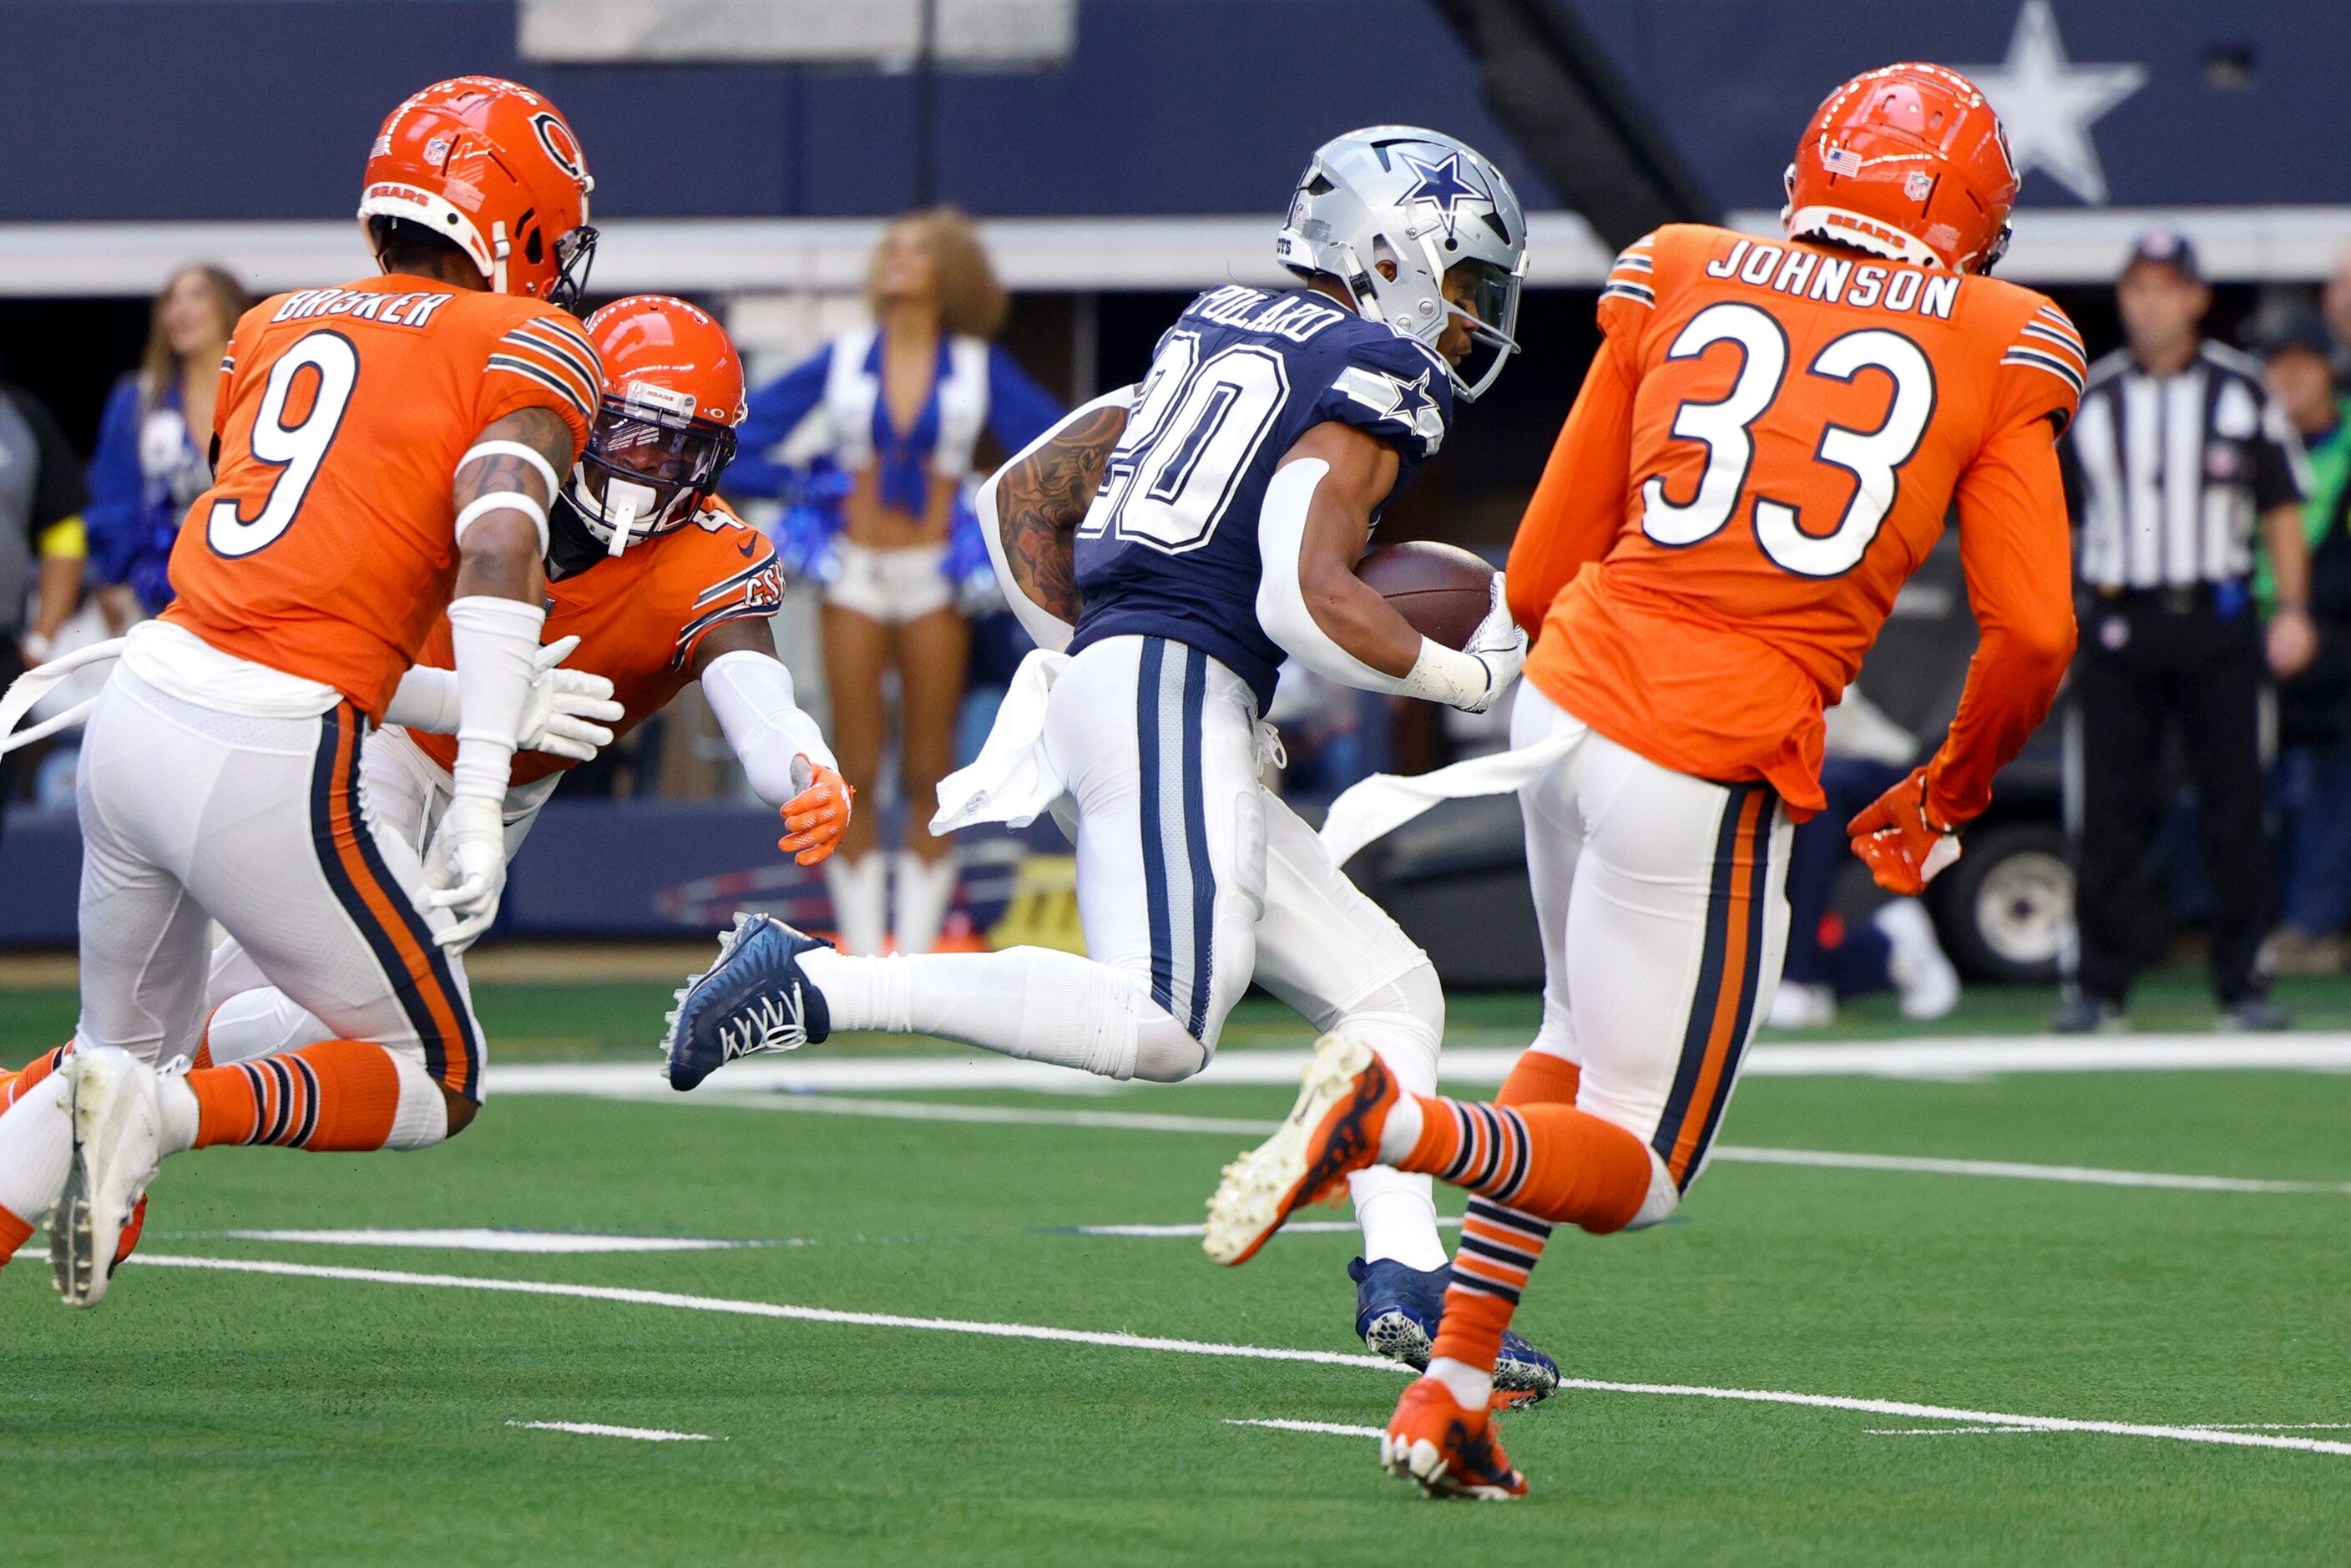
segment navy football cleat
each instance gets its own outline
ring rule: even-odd
[[[690,1091],[715,1071],[739,1057],[758,1052],[789,1051],[827,1039],[831,1025],[824,998],[801,971],[798,957],[810,949],[831,946],[765,914],[737,914],[733,929],[720,935],[720,956],[711,967],[676,992],[678,1006],[666,1017],[664,1075],[676,1091]]]
[[[1443,1314],[1444,1296],[1450,1279],[1449,1269],[1419,1271],[1391,1259],[1370,1264],[1359,1257],[1349,1263],[1350,1277],[1358,1284],[1355,1331],[1373,1353],[1424,1372],[1427,1366]],[[1515,1333],[1506,1330],[1493,1375],[1496,1406],[1539,1403],[1556,1390],[1561,1375],[1554,1361]]]

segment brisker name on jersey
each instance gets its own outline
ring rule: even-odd
[[[273,323],[327,316],[344,316],[392,325],[423,329],[428,325],[433,315],[455,297],[450,292],[419,291],[389,294],[377,290],[329,287],[299,290],[287,296],[270,318]]]
[[[1707,261],[1705,275],[1809,300],[1949,320],[1963,279],[1958,273],[1930,273],[1908,267],[1875,265],[1799,246],[1785,246],[1741,239],[1723,256]]]

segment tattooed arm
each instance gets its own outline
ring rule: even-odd
[[[465,462],[454,476],[453,497],[459,522],[460,567],[452,597],[487,595],[539,604],[544,593],[542,559],[547,534],[547,510],[555,501],[555,484],[571,465],[576,453],[569,427],[549,409],[533,406],[498,419],[481,430],[474,450],[487,443],[513,442],[540,455],[545,467],[512,452],[493,452]],[[517,498],[500,504],[501,495]]]
[[[1065,644],[1081,608],[1073,568],[1073,537],[1100,484],[1106,463],[1123,434],[1133,388],[1124,388],[1079,408],[1009,462],[983,486],[977,507],[991,558],[1017,616],[1040,646],[1056,649]]]

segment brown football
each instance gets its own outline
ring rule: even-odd
[[[1417,632],[1447,647],[1461,650],[1489,611],[1493,567],[1466,549],[1434,541],[1411,541],[1374,549],[1358,563],[1357,575],[1395,607]]]

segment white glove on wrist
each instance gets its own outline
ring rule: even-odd
[[[494,923],[507,874],[505,835],[501,800],[476,795],[457,795],[449,802],[424,857],[427,909],[450,909],[458,922],[435,936],[439,945],[454,953],[465,951]]]
[[[613,740],[613,731],[604,726],[620,722],[626,710],[613,698],[614,685],[609,678],[586,671],[563,668],[560,664],[578,647],[580,637],[571,634],[542,647],[534,659],[534,674],[517,735],[517,747],[585,762]]]
[[[1491,578],[1489,612],[1471,635],[1465,649],[1458,652],[1424,637],[1418,660],[1395,689],[1402,694],[1440,703],[1462,711],[1483,714],[1498,703],[1519,675],[1526,656],[1529,640],[1512,617],[1507,604],[1504,575],[1498,572]]]

